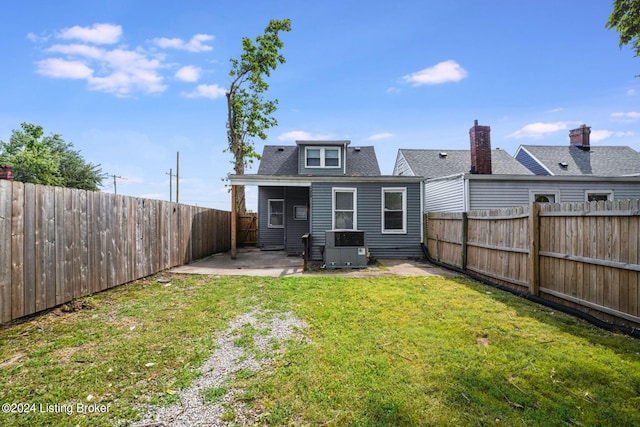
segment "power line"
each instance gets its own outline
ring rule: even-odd
[[[118,179],[122,180],[126,180],[128,179],[121,176],[113,174],[112,175],[108,175],[108,176],[113,178],[114,194],[117,194],[117,187],[116,180]]]

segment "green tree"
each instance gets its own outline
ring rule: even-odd
[[[99,166],[87,162],[83,159],[78,151],[73,149],[73,144],[67,143],[57,133],[50,136],[44,136],[43,128],[29,123],[21,123],[22,131],[13,130],[9,143],[0,140],[0,164],[7,164],[12,166],[12,172],[16,181],[38,184],[76,188],[96,191],[106,176],[101,170]]]
[[[279,36],[280,31],[290,31],[291,27],[289,18],[282,20],[271,20],[266,28],[263,35],[256,37],[255,44],[250,38],[244,37],[242,41],[243,52],[239,58],[230,60],[232,67],[229,75],[233,79],[226,94],[228,110],[227,126],[228,144],[228,150],[233,156],[234,172],[239,175],[244,174],[245,169],[255,158],[259,160],[260,156],[256,151],[252,138],[258,137],[263,140],[267,137],[265,131],[269,128],[277,125],[277,120],[272,116],[277,107],[277,99],[271,100],[265,100],[262,95],[270,88],[265,80],[278,65],[285,62],[285,57],[279,53],[284,45]],[[242,213],[246,211],[246,205],[243,187],[238,187],[236,194],[235,206],[238,212]]]
[[[609,29],[615,29],[619,34],[619,46],[630,45],[636,56],[640,56],[640,0],[615,0],[612,13],[609,17],[606,27]]]

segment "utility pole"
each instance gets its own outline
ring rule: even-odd
[[[118,179],[123,180],[127,180],[127,178],[113,174],[111,175],[107,175],[113,178],[114,192],[114,194],[117,194],[117,187],[116,180]]]
[[[179,152],[177,152],[176,155],[176,203],[179,203]]]
[[[172,177],[176,176],[177,178],[177,175],[175,175],[172,173],[172,169],[170,167],[170,171],[167,173],[166,174],[170,176],[170,204],[172,201]]]

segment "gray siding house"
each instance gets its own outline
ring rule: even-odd
[[[481,209],[503,208],[527,205],[535,201],[555,203],[640,198],[640,154],[627,147],[600,147],[588,153],[590,128],[584,126],[570,132],[571,145],[564,147],[520,146],[515,159],[503,150],[490,150],[490,127],[476,124],[470,130],[471,150],[399,150],[394,169],[394,175],[424,176],[424,212],[439,211],[463,212]],[[631,160],[622,160],[622,155]],[[538,160],[545,159],[546,164]],[[555,158],[555,166],[551,161]]]
[[[295,146],[265,145],[257,174],[248,175],[229,175],[231,185],[253,185],[258,187],[258,246],[265,250],[285,250],[290,254],[295,255],[304,252],[302,237],[306,232],[311,234],[310,259],[323,260],[325,245],[325,232],[333,230],[357,230],[365,232],[365,244],[373,258],[401,258],[421,256],[422,228],[422,178],[409,176],[381,176],[374,148],[369,146],[352,147],[349,141],[297,141]]]

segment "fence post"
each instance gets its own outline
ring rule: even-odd
[[[461,269],[466,272],[467,258],[467,252],[468,230],[468,216],[467,212],[462,212],[462,220],[461,227],[462,225],[461,236]]]
[[[529,234],[529,264],[529,293],[536,296],[539,296],[539,250],[540,228],[540,223],[539,219],[540,213],[540,203],[533,202],[530,207],[529,218],[529,224],[528,228]]]

